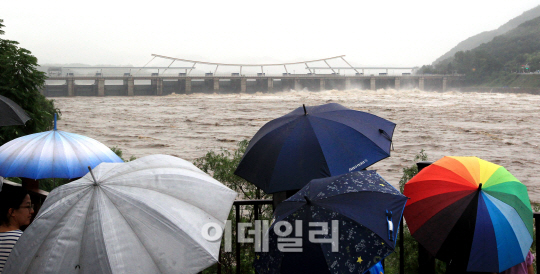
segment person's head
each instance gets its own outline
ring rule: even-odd
[[[20,228],[22,226],[30,224],[31,218],[34,211],[33,208],[30,197],[25,189],[21,187],[12,187],[14,188],[4,189],[0,193],[0,226],[11,226],[16,228]]]

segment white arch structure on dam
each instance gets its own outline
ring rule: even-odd
[[[261,67],[261,73],[264,73],[264,67],[280,66],[284,67],[286,73],[289,73],[287,69],[287,65],[294,65],[305,64],[306,68],[311,72],[309,73],[314,73],[316,69],[331,69],[335,74],[335,68],[330,65],[327,61],[334,59],[341,59],[349,66],[344,69],[350,69],[354,70],[358,73],[360,72],[347,61],[344,59],[345,55],[341,55],[332,57],[324,58],[313,60],[301,61],[297,62],[277,63],[256,64],[236,63],[222,63],[201,61],[191,60],[160,55],[156,54],[151,54],[155,58],[159,58],[173,60],[169,66],[171,66],[175,61],[179,61],[183,62],[192,63],[194,68],[196,64],[215,65],[216,67],[213,74],[215,74],[220,66],[226,66],[239,67],[239,73],[242,74],[242,67]],[[311,67],[307,64],[324,61],[328,67],[316,67],[318,68]]]

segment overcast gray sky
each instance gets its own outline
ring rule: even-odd
[[[137,1],[94,0],[90,1],[63,0],[45,1],[6,0],[1,4],[0,17],[4,22],[6,35],[2,38],[19,41],[21,46],[33,52],[41,64],[52,63],[82,63],[92,65],[125,65],[142,66],[152,59],[151,53],[180,58],[214,62],[249,63],[292,62],[342,55],[354,66],[419,66],[430,63],[463,40],[481,32],[495,29],[511,19],[540,4],[539,0],[461,0],[445,1],[423,0],[393,1],[342,1],[285,1],[281,0],[265,1],[169,1],[165,0]],[[168,65],[171,61],[155,60],[151,65]]]

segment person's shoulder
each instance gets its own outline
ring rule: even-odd
[[[13,231],[0,232],[0,237],[19,237],[21,236],[23,232],[20,230],[11,230]]]

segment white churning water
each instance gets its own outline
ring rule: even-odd
[[[424,149],[432,162],[444,156],[475,156],[503,166],[528,187],[531,200],[540,202],[540,96],[525,94],[474,93],[448,92],[443,93],[412,90],[354,90],[342,91],[330,90],[320,92],[296,91],[267,94],[200,94],[138,97],[71,97],[53,98],[62,112],[62,119],[58,124],[58,129],[91,137],[110,147],[117,146],[123,150],[125,159],[132,156],[140,157],[152,154],[168,154],[192,161],[210,150],[235,149],[239,141],[250,138],[267,122],[304,105],[317,105],[334,102],[352,109],[368,112],[397,123],[394,135],[394,150],[390,158],[381,161],[369,169],[376,169],[392,185],[397,186],[404,167],[412,166],[415,155]]]

